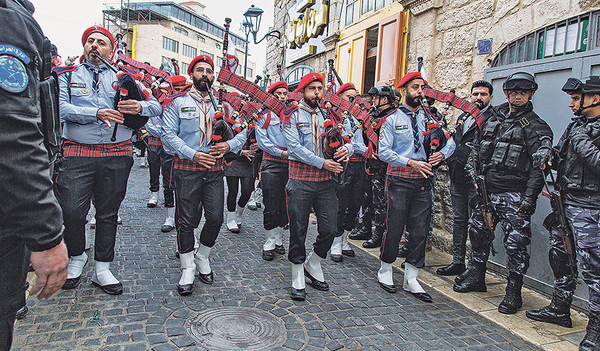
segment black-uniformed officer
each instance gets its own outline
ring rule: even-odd
[[[544,169],[547,165],[558,170],[558,188],[561,193],[564,210],[574,235],[576,251],[583,278],[588,286],[589,297],[588,304],[590,310],[587,333],[580,345],[580,350],[600,350],[600,167],[600,77],[594,75],[584,82],[571,77],[563,87],[563,91],[571,95],[570,107],[576,116],[567,128],[554,148],[546,141],[533,157]],[[553,299],[550,305],[539,310],[527,311],[527,317],[536,320],[571,327],[570,306],[576,285],[576,278],[569,267],[569,262],[562,239],[554,219],[554,225],[549,225],[551,247],[549,253],[550,264],[555,275]]]
[[[526,249],[531,240],[530,218],[535,211],[537,198],[543,187],[543,175],[539,167],[533,167],[531,154],[540,147],[542,139],[552,140],[552,131],[545,121],[533,112],[532,98],[538,86],[532,74],[519,72],[509,76],[503,84],[503,89],[508,102],[497,107],[497,114],[490,116],[483,126],[480,138],[475,144],[466,166],[467,172],[475,184],[476,175],[484,176],[490,203],[493,209],[493,227],[500,223],[505,235],[503,242],[508,258],[507,266],[509,274],[505,297],[498,307],[499,313],[514,314],[522,305],[521,292],[523,277],[529,267],[529,254]],[[463,281],[454,285],[454,290],[458,292],[486,291],[485,280],[485,271],[493,237],[493,230],[486,229],[481,209],[483,205],[480,201],[469,220],[472,249],[469,273]]]
[[[13,328],[16,311],[25,305],[25,295],[28,285],[26,281],[29,259],[38,277],[30,295],[40,292],[38,299],[48,298],[62,286],[67,276],[68,257],[66,247],[62,241],[62,218],[60,208],[52,190],[49,156],[54,152],[59,140],[56,80],[50,75],[52,66],[49,40],[43,36],[42,30],[31,15],[34,11],[33,5],[27,0],[9,0],[0,2],[0,128],[0,147],[2,151],[0,158],[0,225],[0,350],[11,349]]]

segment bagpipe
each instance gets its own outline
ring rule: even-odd
[[[120,70],[113,66],[109,61],[94,53],[92,53],[93,56],[101,61],[114,72],[117,74],[118,80],[115,86],[112,87],[116,90],[114,101],[114,109],[118,110],[118,102],[128,100],[144,101],[148,100],[150,93],[146,90],[141,88],[136,81],[137,76],[132,71],[128,70],[124,67],[118,67]],[[124,118],[124,125],[134,130],[137,130],[144,126],[148,120],[148,117],[145,117],[138,114],[123,114]],[[119,123],[116,123],[111,137],[111,141],[115,141]]]
[[[438,120],[428,108],[426,99],[418,99],[425,116],[425,123],[426,129],[424,133],[424,148],[428,157],[446,146],[447,141],[451,136],[450,132]]]

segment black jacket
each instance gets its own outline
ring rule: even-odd
[[[530,200],[535,200],[543,188],[543,174],[541,170],[533,167],[531,155],[540,147],[541,140],[545,138],[552,140],[553,134],[549,125],[533,112],[533,106],[530,101],[524,108],[509,115],[509,103],[504,103],[496,108],[496,113],[489,117],[484,124],[480,135],[470,155],[465,170],[472,177],[475,173],[485,175],[486,184],[490,193],[513,192],[518,192]],[[473,164],[477,165],[476,173],[473,168]]]
[[[49,79],[51,66],[50,43],[44,36],[39,26],[32,16],[33,6],[27,0],[0,0],[0,43],[6,46],[11,46],[13,51],[19,53],[11,55],[19,62],[13,62],[13,71],[20,79],[18,85],[7,88],[0,83],[0,165],[0,242],[15,242],[15,237],[24,242],[31,251],[44,251],[57,245],[62,239],[62,212],[53,193],[48,152],[44,145],[50,137],[56,142],[56,135],[49,136],[46,127],[50,122],[42,120],[42,112],[57,112],[57,103],[56,86],[46,82],[45,78]],[[0,245],[0,257],[12,249],[6,245]]]
[[[600,115],[590,118],[580,118],[569,124],[555,148],[556,152],[553,164],[558,170],[558,182],[562,190],[564,204],[596,209],[600,208]]]
[[[453,183],[467,184],[471,184],[471,181],[465,172],[465,167],[473,144],[476,140],[479,134],[479,129],[476,123],[473,123],[465,132],[464,127],[464,123],[457,123],[456,131],[453,137],[456,147],[454,152],[446,161],[448,165],[450,178]],[[488,119],[491,115],[495,113],[495,109],[492,105],[488,105],[488,107],[483,111],[484,121]],[[470,115],[464,112],[457,120],[464,122]]]

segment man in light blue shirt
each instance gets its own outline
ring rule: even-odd
[[[378,275],[380,285],[385,291],[396,293],[392,275],[392,263],[396,260],[400,240],[405,228],[412,234],[406,259],[403,289],[422,301],[431,302],[431,296],[424,291],[417,280],[418,269],[423,267],[425,259],[425,246],[431,213],[431,179],[433,168],[449,155],[453,147],[450,141],[440,151],[427,155],[425,151],[424,136],[426,129],[425,115],[419,104],[425,83],[419,72],[413,72],[404,76],[398,85],[404,100],[395,113],[387,117],[381,131],[379,143],[379,159],[388,163],[387,180],[388,207],[385,233],[380,254],[381,266]]]
[[[151,95],[147,101],[124,100],[119,102],[115,110],[115,90],[112,85],[117,81],[117,76],[99,57],[108,62],[114,53],[114,40],[112,34],[102,27],[95,26],[87,29],[83,34],[84,60],[82,64],[70,68],[59,76],[60,90],[59,98],[61,119],[64,125],[63,136],[63,158],[60,164],[56,184],[56,196],[62,208],[65,229],[64,235],[70,258],[68,278],[62,289],[72,289],[78,287],[83,269],[88,259],[85,251],[85,230],[86,218],[92,198],[96,207],[95,258],[96,264],[92,282],[108,294],[116,295],[123,293],[123,286],[108,269],[113,260],[117,229],[117,213],[126,192],[128,177],[133,163],[131,138],[134,130],[124,125],[124,115],[158,116],[162,111],[160,104]],[[116,127],[115,140],[111,138]]]

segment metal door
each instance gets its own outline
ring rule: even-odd
[[[600,75],[600,48],[582,53],[491,68],[484,70],[484,79],[492,83],[494,87],[493,105],[498,105],[507,101],[502,90],[502,83],[512,73],[522,71],[533,74],[536,78],[539,88],[533,97],[534,111],[550,125],[554,133],[554,142],[556,143],[569,123],[573,113],[568,107],[571,98],[560,89],[568,77],[582,78],[591,75]],[[530,267],[524,282],[534,288],[549,294],[552,293],[554,277],[548,261],[549,237],[547,230],[542,226],[543,219],[551,211],[548,199],[540,195],[537,204],[537,209],[532,218],[532,240],[529,247],[530,259]],[[494,245],[499,254],[490,258],[490,268],[506,275],[506,255],[503,245],[503,232],[497,227]],[[587,287],[579,277],[582,284],[578,284],[574,304],[583,307],[588,297]]]

